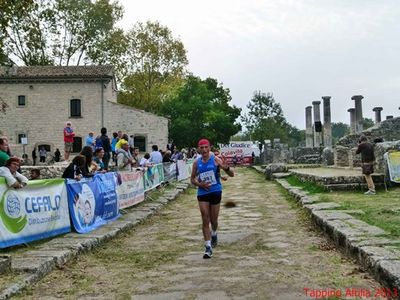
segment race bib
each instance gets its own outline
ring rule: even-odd
[[[213,185],[217,184],[217,183],[214,171],[212,170],[208,171],[205,172],[201,173],[200,173],[199,177],[201,182],[205,182],[211,185]]]

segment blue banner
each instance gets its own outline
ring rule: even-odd
[[[76,231],[80,233],[87,233],[119,217],[119,213],[116,189],[116,185],[117,177],[115,173],[111,172],[110,173],[98,174],[91,178],[85,178],[79,181],[73,180],[67,180],[68,201],[70,213],[73,225]]]

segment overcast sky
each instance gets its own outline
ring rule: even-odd
[[[198,1],[176,0],[119,0],[125,9],[125,14],[120,26],[128,30],[137,21],[158,21],[169,28],[175,37],[180,37],[186,49],[189,62],[189,71],[202,78],[211,77],[215,78],[231,91],[232,104],[245,109],[255,90],[273,93],[275,100],[281,104],[286,118],[292,124],[301,129],[305,128],[305,107],[324,96],[331,96],[332,122],[350,122],[347,109],[354,106],[351,96],[360,94],[364,96],[363,105],[364,117],[374,118],[373,107],[383,106],[383,118],[387,115],[399,116],[400,95],[400,0],[393,0],[206,0]]]

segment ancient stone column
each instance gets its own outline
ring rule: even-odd
[[[386,115],[386,120],[393,119],[393,115],[388,115],[387,117]]]
[[[321,145],[322,140],[321,137],[321,128],[320,109],[320,101],[313,101],[312,104],[313,104],[314,122],[314,147],[320,147]]]
[[[324,146],[330,149],[332,148],[332,138],[331,119],[331,114],[330,101],[331,97],[329,96],[324,96],[322,97],[323,101],[323,106],[324,126],[324,131],[323,129],[324,135]]]
[[[381,122],[381,111],[384,109],[381,107],[374,107],[373,110],[375,113],[375,124],[377,124]]]
[[[356,121],[355,114],[355,108],[351,108],[347,110],[350,114],[350,134],[354,134],[355,132],[355,119]]]
[[[355,101],[355,133],[357,134],[361,134],[363,128],[362,121],[363,123],[362,104],[361,100],[364,98],[362,95],[354,95],[351,99]]]
[[[312,106],[308,106],[305,108],[306,126],[306,147],[308,148],[312,148],[313,146],[313,135],[312,116]]]

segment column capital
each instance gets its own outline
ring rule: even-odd
[[[320,105],[321,103],[321,101],[313,101],[312,104],[315,105]]]
[[[383,108],[381,107],[375,107],[371,110],[375,112],[378,111],[379,111],[379,112],[383,110]]]
[[[350,98],[353,100],[362,100],[364,97],[361,95],[355,95]]]
[[[331,98],[331,96],[322,96],[321,98],[324,100],[330,100]]]
[[[355,108],[350,108],[346,111],[351,112],[355,112]]]
[[[305,109],[312,109],[312,106],[306,106]]]

